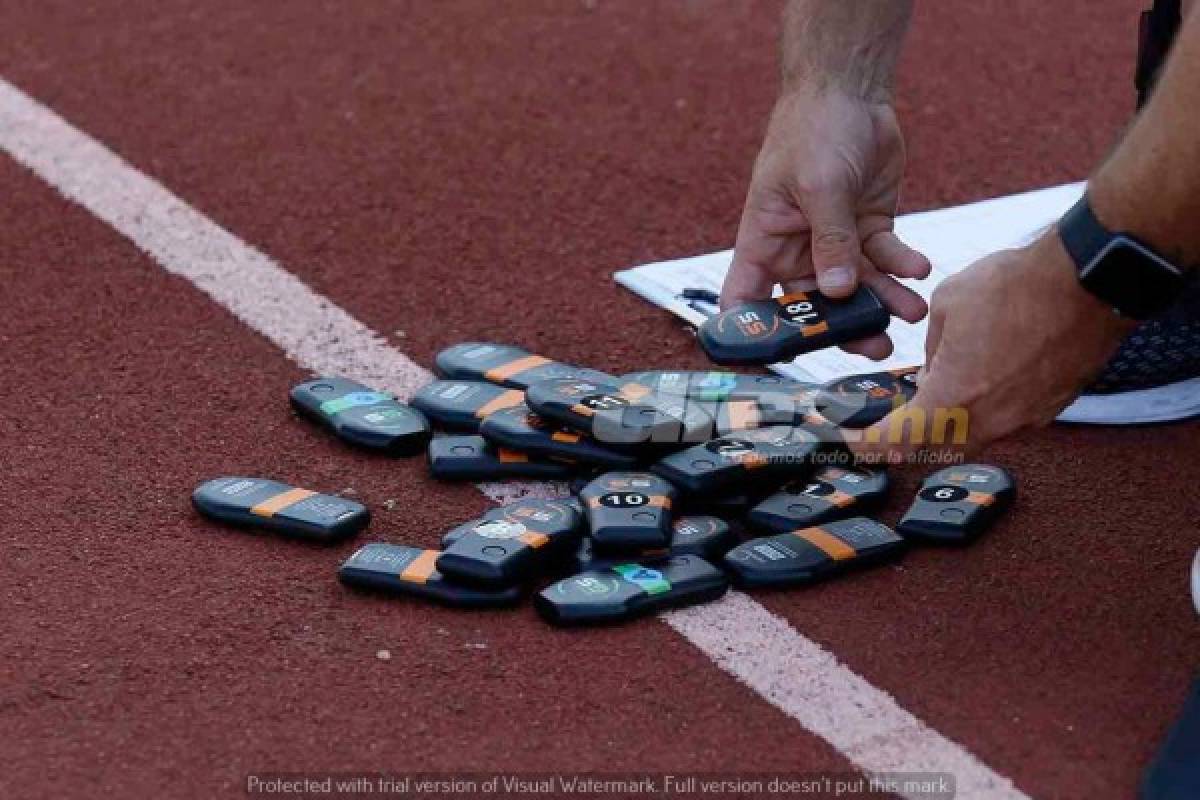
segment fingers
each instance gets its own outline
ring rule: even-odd
[[[907,322],[914,323],[926,316],[928,308],[923,298],[917,293],[900,283],[891,275],[879,271],[879,265],[873,262],[862,272],[861,281],[873,290],[892,314]],[[878,361],[889,357],[894,350],[893,342],[885,333],[842,345],[842,350]],[[909,263],[909,271],[914,275],[921,271],[928,272],[928,262],[921,258],[925,266]],[[878,256],[878,243],[883,233],[868,237],[867,242],[877,242],[876,250]],[[897,239],[888,232],[888,236],[898,243]]]
[[[957,444],[961,450],[969,435],[965,406],[956,400],[944,367],[940,371],[934,358],[940,345],[945,323],[945,303],[934,302],[925,343],[926,359],[919,373],[917,392],[909,403],[895,410],[877,424],[863,431],[860,439],[850,444],[852,450],[861,458],[896,464],[916,451],[929,447],[945,449],[947,444]],[[958,441],[946,442],[950,420],[955,422],[954,436]]]
[[[804,210],[811,230],[811,256],[819,287],[824,295],[835,298],[848,297],[857,287],[862,255],[853,200],[844,189],[826,189],[808,196]]]
[[[783,281],[781,285],[785,294],[804,292],[811,292],[817,288],[817,279],[809,277]]]
[[[905,286],[889,275],[870,269],[862,276],[862,282],[875,291],[886,308],[894,315],[907,322],[914,323],[925,317],[928,310],[927,304],[919,294]]]
[[[924,279],[931,273],[931,264],[925,256],[907,245],[891,230],[877,232],[863,241],[863,252],[878,270],[901,278]]]
[[[825,186],[819,191],[808,191],[795,201],[776,192],[751,189],[739,228],[734,257],[721,294],[721,309],[769,297],[775,281],[781,279],[786,291],[809,291],[814,286],[785,279],[797,273],[801,260],[811,261],[816,287],[826,296],[838,298],[851,296],[861,281],[875,289],[895,315],[912,323],[922,318],[927,310],[923,299],[891,277],[922,279],[932,270],[928,259],[902,242],[890,228],[891,218],[875,220],[889,229],[872,231],[876,224],[867,225],[861,241],[854,200],[846,188]]]
[[[884,333],[841,345],[841,349],[847,352],[863,356],[876,361],[880,361],[890,356],[894,349],[892,340]]]
[[[760,267],[746,260],[739,260],[736,256],[731,265],[722,288],[719,303],[720,309],[723,310],[752,301],[770,297],[774,286],[774,280]]]
[[[775,283],[775,275],[783,274],[795,264],[800,243],[796,235],[804,226],[804,218],[794,208],[782,204],[778,197],[760,196],[752,189],[739,226],[733,259],[721,292],[720,307],[723,311],[733,306],[770,297]]]

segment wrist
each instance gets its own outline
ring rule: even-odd
[[[865,3],[840,0],[789,0],[785,8],[781,68],[785,94],[808,85],[818,91],[834,89],[868,103],[891,102],[898,59],[912,11],[913,0],[884,0],[880,2]]]
[[[869,100],[854,94],[848,93],[835,86],[819,86],[815,84],[801,82],[782,92],[776,100],[771,119],[801,116],[807,119],[813,116],[815,109],[827,109],[835,113],[848,109],[873,111],[878,110],[892,111],[891,102],[876,100]]]
[[[811,70],[803,73],[786,77],[783,81],[777,103],[792,98],[820,98],[833,96],[841,98],[847,101],[867,105],[892,105],[894,88],[890,81],[881,82],[859,76],[841,74],[816,70]]]
[[[1056,230],[1051,228],[1026,248],[1028,257],[1022,261],[1030,266],[1031,274],[1029,278],[1033,283],[1038,294],[1061,309],[1062,316],[1072,324],[1117,342],[1134,328],[1138,322],[1120,316],[1108,305],[1090,292],[1081,284],[1077,267],[1065,248]]]
[[[1109,231],[1132,234],[1164,254],[1169,252],[1162,241],[1161,231],[1155,223],[1153,214],[1145,214],[1144,205],[1132,201],[1132,192],[1122,189],[1122,182],[1105,169],[1089,179],[1086,189],[1088,202],[1097,220]]]
[[[1136,154],[1106,164],[1087,183],[1087,197],[1095,217],[1107,230],[1131,235],[1151,248],[1162,257],[1181,270],[1190,272],[1200,258],[1200,249],[1196,247],[1193,219],[1191,212],[1168,200],[1165,188],[1161,192],[1148,188],[1152,184],[1139,178],[1146,172],[1137,163],[1142,156]]]

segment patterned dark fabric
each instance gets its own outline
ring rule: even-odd
[[[1160,317],[1142,323],[1123,343],[1114,357],[1085,393],[1091,394],[1103,394],[1151,388],[1200,376],[1200,287],[1193,285],[1178,304]]]

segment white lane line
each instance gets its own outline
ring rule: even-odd
[[[275,261],[222,228],[152,179],[125,163],[119,156],[7,82],[0,80],[0,141],[10,155],[70,199],[78,203],[133,242],[168,272],[185,278],[252,329],[280,348],[290,360],[316,373],[343,375],[366,384],[388,389],[405,398],[433,378],[429,372],[386,343],[384,339],[278,265]],[[502,503],[530,493],[562,493],[557,486],[485,484],[485,494]]]
[[[902,707],[891,697],[839,662],[834,654],[806,637],[745,594],[733,591],[720,601],[663,614],[665,621],[728,672],[806,728],[827,741],[867,773],[949,772],[956,777],[957,798],[1025,798],[1008,779],[996,774],[963,748],[934,731]],[[920,792],[901,796],[929,797]]]
[[[58,191],[112,226],[169,272],[185,278],[300,365],[312,371],[340,374],[408,396],[432,375],[262,253],[207,218],[95,140],[7,82],[0,80],[0,147]],[[913,771],[950,772],[957,778],[958,797],[985,800],[1020,800],[1026,796],[955,742],[950,741],[901,708],[894,699],[839,663],[835,656],[741,593],[734,593],[721,602],[664,615],[666,622],[725,670],[815,734],[822,737],[865,772]],[[521,487],[491,484],[479,486],[491,499],[503,501],[522,493],[557,494],[562,488],[551,484],[527,484]]]

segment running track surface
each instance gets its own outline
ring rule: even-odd
[[[125,239],[5,156],[0,156],[1,355],[7,386],[0,455],[0,616],[0,794],[10,797],[238,797],[246,772],[326,770],[850,770],[841,754],[722,671],[668,627],[652,619],[616,629],[564,634],[542,625],[530,611],[466,613],[345,593],[332,569],[356,544],[325,550],[218,529],[195,518],[187,499],[193,485],[218,473],[261,473],[324,490],[352,489],[377,512],[372,537],[426,545],[488,503],[474,487],[433,484],[420,460],[394,462],[353,453],[289,414],[284,394],[305,372],[182,279],[168,275]],[[257,3],[238,2],[17,2],[0,5],[0,73],[428,366],[438,348],[467,339],[500,340],[609,371],[705,365],[679,323],[613,285],[610,272],[630,264],[729,246],[774,83],[777,5],[764,2]],[[1128,430],[1053,429],[999,445],[987,457],[1014,469],[1022,491],[1014,514],[967,551],[918,551],[902,564],[807,591],[758,595],[756,599],[1032,797],[1126,798],[1185,691],[1200,640],[1185,588],[1190,553],[1200,544],[1195,460],[1200,424]],[[1079,178],[1106,152],[1129,114],[1136,2],[976,2],[921,5],[905,57],[898,103],[911,147],[906,210],[939,206]],[[901,471],[889,522],[922,475]]]

